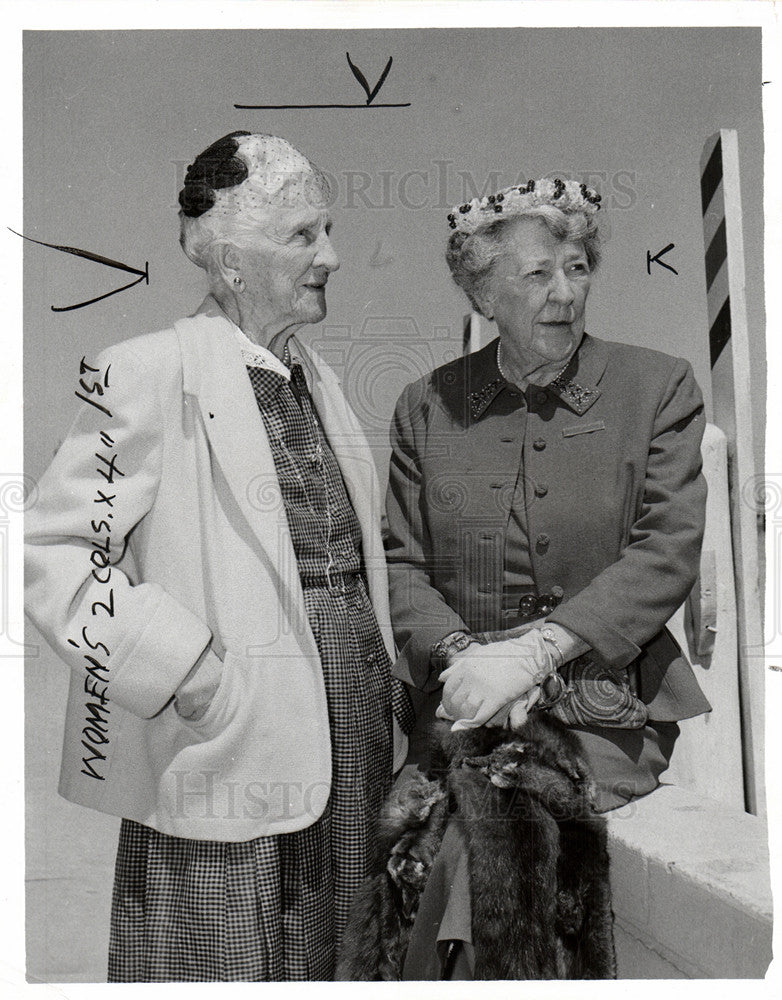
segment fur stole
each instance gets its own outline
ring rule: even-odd
[[[557,722],[539,712],[516,733],[492,727],[451,733],[448,723],[438,724],[433,731],[434,753],[429,773],[393,790],[385,804],[380,827],[380,857],[386,867],[365,882],[357,893],[344,939],[337,977],[341,980],[399,980],[420,899],[451,813],[455,809],[463,820],[468,849],[476,980],[601,979],[616,977],[605,821],[594,810],[590,776],[576,737]]]

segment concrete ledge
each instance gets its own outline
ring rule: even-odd
[[[619,979],[667,978],[763,978],[771,961],[772,913],[766,822],[678,787],[662,786],[649,796],[608,814]]]

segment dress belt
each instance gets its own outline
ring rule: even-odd
[[[351,571],[347,572],[335,572],[314,576],[305,576],[301,578],[302,589],[326,589],[343,593],[354,588],[360,582],[364,582],[364,574],[360,571]]]

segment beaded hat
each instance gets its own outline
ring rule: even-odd
[[[482,226],[494,221],[499,217],[507,217],[526,213],[529,209],[547,205],[553,206],[567,212],[583,212],[590,216],[599,211],[601,196],[585,184],[572,180],[542,178],[528,181],[526,185],[515,185],[483,198],[475,198],[468,202],[453,208],[447,218],[451,229],[469,235]]]

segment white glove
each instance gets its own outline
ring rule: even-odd
[[[556,668],[549,645],[537,630],[532,630],[521,637],[485,645],[473,644],[453,655],[450,664],[440,675],[444,683],[442,698],[442,717],[457,720],[458,728],[484,725],[502,710],[511,706],[534,688]],[[515,709],[514,724],[518,721],[534,703],[526,701]]]
[[[528,714],[541,698],[541,686],[535,686],[519,699],[505,706],[485,723],[486,727],[503,728],[508,728],[514,731],[520,730],[528,718]],[[436,717],[453,722],[450,731],[458,731],[471,728],[476,728],[478,724],[472,720],[463,719],[453,720],[445,711],[441,703],[436,710]]]

